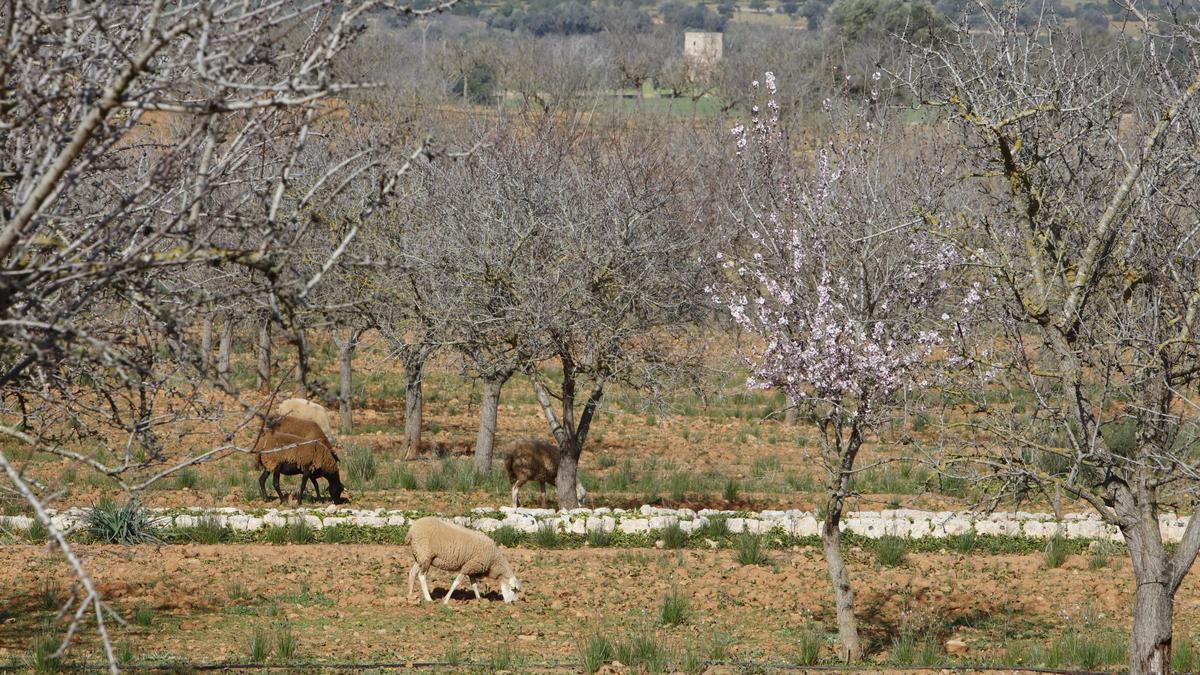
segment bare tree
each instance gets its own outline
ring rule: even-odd
[[[223,420],[203,388],[211,382],[198,352],[192,318],[218,299],[197,280],[196,269],[239,270],[243,280],[222,301],[263,301],[277,323],[286,323],[354,240],[354,229],[324,252],[316,275],[297,276],[290,245],[310,223],[304,212],[314,193],[338,190],[337,174],[375,174],[375,192],[365,211],[372,212],[391,195],[406,164],[386,165],[374,154],[363,155],[312,180],[308,192],[295,191],[293,170],[303,148],[318,140],[310,133],[323,99],[352,89],[330,77],[330,65],[357,33],[357,22],[380,2],[161,3],[65,3],[50,0],[0,4],[0,118],[0,391],[2,411],[23,410],[23,427],[0,424],[0,434],[40,454],[64,459],[107,476],[132,495],[178,468],[238,451],[234,435],[256,412],[239,413],[215,447],[193,457],[172,444],[183,420]],[[0,451],[0,468],[67,560],[81,590],[62,611],[73,617],[57,655],[64,653],[84,621],[94,621],[111,671],[118,671],[108,630],[113,615],[68,541],[45,511],[57,488],[34,480]],[[222,327],[220,370],[227,371],[233,314]]]
[[[540,111],[548,115],[579,106],[589,95],[594,97],[605,88],[606,70],[606,55],[597,39],[590,37],[575,36],[571,37],[549,36],[544,38],[523,38],[516,40],[506,48],[500,69],[501,84],[509,91],[520,96],[527,110]]]
[[[1195,338],[1200,300],[1197,188],[1200,117],[1200,36],[1195,27],[1145,21],[1146,35],[1097,43],[1061,25],[1051,14],[1023,28],[1016,11],[992,16],[989,32],[966,31],[934,49],[914,48],[912,85],[927,102],[943,108],[947,125],[962,134],[975,198],[963,208],[956,245],[973,256],[985,310],[978,325],[959,328],[960,358],[975,378],[962,388],[967,410],[987,411],[967,418],[971,425],[990,432],[956,458],[987,469],[1011,491],[1061,492],[1085,502],[1120,530],[1129,550],[1136,589],[1129,659],[1130,673],[1164,673],[1170,670],[1174,597],[1200,550],[1200,519],[1193,516],[1176,550],[1165,547],[1158,518],[1165,505],[1195,504],[1198,472],[1194,441],[1198,417],[1191,391],[1200,380],[1200,347]],[[1033,393],[1032,410],[986,403],[982,387],[1003,372]]]
[[[621,86],[633,88],[636,92],[639,99],[644,95],[643,86],[660,75],[667,60],[676,50],[678,41],[666,28],[642,32],[617,32],[605,33],[604,41],[611,56],[610,60],[615,82]]]
[[[703,227],[706,198],[694,192],[687,170],[668,149],[669,131],[625,134],[620,138],[573,137],[568,129],[545,128],[524,155],[527,202],[534,206],[528,217],[533,236],[528,255],[539,264],[523,278],[523,310],[562,371],[554,390],[537,369],[528,369],[539,403],[562,453],[557,482],[560,508],[578,506],[575,488],[578,462],[605,389],[620,384],[651,394],[676,384],[676,378],[698,376],[696,342],[688,328],[695,327],[707,266],[700,263],[709,240]]]

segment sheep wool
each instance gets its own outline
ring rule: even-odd
[[[321,405],[303,398],[290,398],[281,402],[276,410],[276,417],[291,416],[310,421],[318,424],[331,445],[338,445],[338,438],[332,426],[328,410]]]
[[[506,455],[505,467],[511,487],[512,507],[519,507],[518,497],[520,489],[527,482],[539,482],[545,502],[546,486],[555,484],[560,462],[560,451],[558,445],[535,439],[521,439],[506,444],[501,452]],[[576,497],[582,503],[587,493],[576,475]]]
[[[476,584],[483,576],[499,581],[505,602],[515,601],[520,585],[504,554],[486,534],[434,517],[425,517],[413,522],[405,538],[405,544],[411,545],[414,563],[409,576],[409,596],[413,593],[415,579],[419,576],[425,601],[432,601],[425,576],[430,567],[458,573],[444,601],[447,605],[454,590],[465,575],[470,580],[477,599],[481,597]]]
[[[281,502],[286,501],[279,485],[279,475],[303,475],[297,498],[302,502],[306,481],[311,480],[316,490],[316,477],[326,478],[330,484],[330,493],[336,503],[345,503],[341,498],[342,488],[338,467],[338,459],[329,442],[319,425],[314,422],[288,415],[274,420],[266,426],[254,445],[256,465],[262,472],[259,477],[260,495],[266,500],[265,483],[267,476],[273,474],[273,484]]]

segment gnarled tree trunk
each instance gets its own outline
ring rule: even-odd
[[[513,371],[506,371],[484,379],[480,415],[480,421],[476,444],[474,465],[476,470],[480,472],[490,471],[494,452],[494,446],[498,413],[498,406],[502,388]]]
[[[576,484],[578,476],[578,468],[581,446],[577,438],[571,436],[564,445],[560,443],[560,460],[559,469],[556,481],[556,488],[560,509],[571,509],[580,507],[576,490]]]
[[[405,430],[406,460],[414,459],[419,455],[421,442],[423,407],[422,377],[426,356],[422,353],[417,353],[405,357],[406,392],[405,397]]]
[[[1129,646],[1129,672],[1133,675],[1158,675],[1170,672],[1171,664],[1174,596],[1176,589],[1156,516],[1151,511],[1134,518],[1125,517],[1130,521],[1121,531],[1129,549],[1136,585],[1132,627]],[[1125,498],[1130,499],[1128,491],[1120,490]]]
[[[332,335],[338,349],[339,365],[339,403],[342,432],[349,433],[352,429],[352,359],[364,329],[351,329],[345,340],[340,339],[336,332]]]
[[[259,329],[257,348],[256,385],[259,389],[269,387],[271,359],[271,320],[267,318],[261,322]]]
[[[579,507],[576,485],[578,481],[578,466],[582,448],[585,442],[596,409],[602,396],[605,384],[603,380],[597,381],[576,422],[575,405],[577,373],[574,363],[568,355],[562,354],[560,358],[563,370],[561,395],[562,407],[561,421],[554,411],[549,394],[534,373],[533,384],[540,405],[560,448],[560,461],[556,484],[560,509],[571,509]]]
[[[207,372],[211,364],[213,331],[214,323],[213,315],[210,313],[203,318],[201,329],[201,369]]]
[[[835,611],[840,645],[839,656],[840,660],[850,663],[859,661],[862,657],[862,648],[854,612],[854,595],[846,565],[841,553],[841,541],[840,520],[842,508],[842,499],[835,497],[830,500],[821,532],[824,556],[835,599]]]
[[[230,314],[223,315],[222,327],[218,351],[217,371],[222,376],[228,375],[230,368],[231,349],[235,322]]]

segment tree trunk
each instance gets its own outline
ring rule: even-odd
[[[339,404],[341,420],[341,425],[343,432],[348,433],[352,431],[352,359],[362,330],[352,328],[346,340],[342,342],[335,334],[334,339],[339,349],[340,378],[339,385]]]
[[[212,346],[213,330],[214,322],[212,314],[206,314],[202,322],[201,333],[201,366],[202,370],[207,372],[211,364]]]
[[[827,516],[822,531],[822,541],[829,577],[833,588],[840,646],[839,659],[847,663],[858,662],[862,657],[862,649],[857,629],[857,624],[854,612],[854,597],[847,568],[841,552],[841,532],[839,526],[840,517],[831,518]]]
[[[223,320],[218,352],[217,372],[222,376],[227,375],[230,369],[231,345],[233,337],[234,321],[231,315],[224,315]]]
[[[306,335],[303,328],[297,328],[297,355],[296,380],[299,391],[307,397],[308,355],[307,348]]]
[[[269,388],[270,377],[271,341],[271,328],[270,319],[264,319],[260,325],[257,350],[256,382],[259,389]]]
[[[480,421],[475,452],[475,469],[479,472],[486,472],[490,470],[492,462],[497,421],[498,405],[502,388],[509,376],[507,373],[485,379],[483,383],[483,391],[480,414]]]
[[[1173,607],[1175,588],[1168,570],[1167,554],[1163,545],[1157,519],[1153,514],[1141,514],[1132,525],[1122,528],[1122,533],[1129,550],[1136,583],[1133,623],[1129,647],[1129,672],[1133,675],[1156,675],[1169,673],[1171,669],[1171,655],[1173,624]]]
[[[787,406],[785,413],[784,424],[787,426],[796,426],[798,419],[798,408],[796,402],[789,397],[787,402]]]
[[[405,363],[406,381],[405,436],[406,449],[405,460],[415,459],[419,455],[420,449],[423,406],[422,381],[422,374],[425,357],[421,356],[414,356],[407,359]]]
[[[1173,622],[1173,595],[1167,591],[1166,583],[1151,581],[1144,582],[1139,579],[1135,598],[1133,626],[1129,648],[1130,662],[1130,674],[1135,675],[1164,675],[1170,672]]]
[[[576,436],[570,434],[565,445],[560,445],[560,460],[558,473],[556,481],[556,487],[560,509],[571,509],[578,508],[579,504],[576,487],[578,472],[578,464],[580,453],[580,445]]]

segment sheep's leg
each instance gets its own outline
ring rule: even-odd
[[[260,489],[260,495],[263,501],[269,501],[269,498],[266,492],[265,487],[266,481],[271,472],[267,470],[263,470],[260,475],[258,481]]]
[[[315,499],[320,502],[323,498],[321,494],[319,484],[316,475],[309,478],[313,487],[315,494]]]
[[[419,572],[419,578],[423,594],[424,600],[428,602],[432,602],[433,600],[430,594],[429,588],[428,588],[426,576],[424,572]]]
[[[309,477],[309,473],[302,473],[301,476],[300,486],[297,495],[297,504],[302,505],[304,500],[305,490]]]
[[[273,473],[272,477],[273,479],[273,486],[279,498],[281,504],[287,503],[287,500],[280,486],[280,472],[277,468]]]
[[[539,482],[541,493],[541,497],[542,507],[546,509],[547,503],[547,486],[545,482]]]
[[[475,596],[476,600],[481,600],[482,598],[478,586],[477,582],[472,581],[471,586]]]
[[[514,509],[519,507],[518,498],[519,492],[522,485],[522,481],[516,481],[513,485],[511,489],[512,505]]]
[[[463,578],[463,574],[460,572],[454,579],[446,596],[444,602],[445,605],[448,605],[454,591]]]
[[[414,592],[414,586],[419,569],[417,564],[415,562],[410,570],[409,577],[408,596],[410,600]]]

